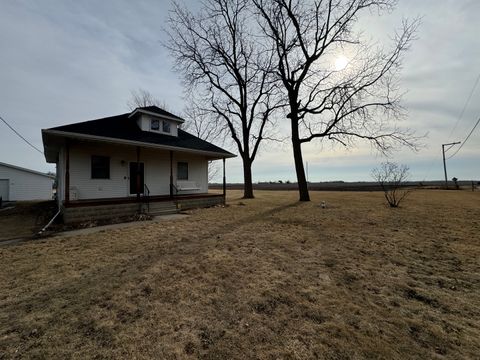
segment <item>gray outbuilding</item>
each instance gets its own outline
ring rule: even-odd
[[[3,201],[17,201],[40,200],[51,200],[53,195],[52,187],[55,177],[51,175],[5,163],[0,162],[0,196]]]

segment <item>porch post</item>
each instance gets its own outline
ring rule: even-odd
[[[223,194],[224,206],[226,202],[226,177],[225,162],[225,158],[223,158]]]
[[[141,194],[140,185],[141,180],[140,175],[140,148],[138,145],[136,148],[137,161],[136,182],[136,193],[137,201],[141,200],[140,199],[140,192]]]
[[[69,163],[70,163],[69,156],[69,141],[67,138],[65,146],[65,195],[64,204],[68,204],[70,200],[69,190],[70,184]]]
[[[170,198],[173,198],[173,151],[170,151]]]

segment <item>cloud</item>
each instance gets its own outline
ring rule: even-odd
[[[38,147],[42,147],[40,129],[125,112],[127,100],[132,89],[145,88],[170,106],[172,111],[181,112],[183,108],[182,87],[178,75],[172,72],[173,61],[160,43],[165,40],[162,30],[169,7],[168,2],[148,1],[32,1],[2,2],[0,14],[0,114]],[[480,12],[480,1],[424,1],[404,0],[393,13],[380,18],[372,14],[358,23],[368,36],[388,46],[389,37],[404,17],[423,16],[417,39],[405,59],[401,83],[406,92],[404,100],[409,116],[400,124],[413,128],[420,134],[430,132],[425,142],[426,148],[417,154],[404,150],[395,154],[393,159],[409,163],[413,177],[423,179],[427,167],[431,167],[429,178],[442,178],[440,145],[450,140],[463,140],[480,114],[480,87],[476,91],[461,120],[459,116],[480,70],[480,41],[477,16]],[[368,144],[360,143],[351,151],[316,141],[304,147],[304,159],[309,162],[310,177],[320,180],[370,180],[370,169],[382,160]],[[254,165],[254,180],[296,180],[290,143],[288,139],[283,145],[264,143]],[[7,162],[40,170],[54,170],[42,157],[0,124],[0,161]],[[479,178],[478,155],[480,148],[480,129],[477,129],[460,153],[448,162],[459,178]],[[240,159],[227,160],[227,172],[230,181],[242,181],[242,168]],[[288,122],[280,118],[278,128],[288,132]],[[187,6],[198,6],[197,2],[191,1]]]

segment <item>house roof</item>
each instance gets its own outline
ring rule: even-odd
[[[50,128],[51,129],[42,130],[43,134],[48,134],[67,137],[91,139],[92,140],[106,141],[130,144],[150,146],[172,150],[202,153],[211,156],[218,158],[227,157],[235,157],[235,155],[217,146],[199,138],[185,131],[178,129],[178,136],[173,136],[141,130],[134,118],[130,117],[134,112],[114,116]],[[44,136],[44,146],[47,147],[48,139]]]
[[[156,115],[162,117],[182,123],[185,121],[181,118],[167,111],[156,106],[147,106],[145,107],[139,107],[137,108],[129,114],[129,117],[133,117],[135,114],[139,112],[148,114],[152,115]]]
[[[8,167],[13,169],[38,175],[47,177],[51,179],[55,179],[55,176],[37,171],[25,168],[10,164],[6,163],[0,162],[0,166]]]

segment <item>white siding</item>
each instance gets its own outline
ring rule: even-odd
[[[70,193],[76,193],[78,199],[116,198],[129,196],[129,162],[136,162],[137,157],[136,148],[131,146],[110,145],[91,142],[83,142],[70,145]],[[170,153],[166,151],[144,148],[140,149],[140,161],[144,163],[145,183],[150,191],[150,195],[168,195],[170,191],[169,187],[170,179]],[[188,154],[174,153],[173,162],[173,172],[174,184],[176,180],[177,161],[184,161],[189,163],[189,180],[195,182],[199,190],[186,192],[181,192],[182,194],[191,193],[208,193],[207,168],[207,159],[202,156],[197,156]],[[91,159],[91,155],[110,156],[110,179],[91,179]],[[58,165],[64,179],[65,174],[64,165],[62,161]],[[59,183],[59,192],[63,189],[63,178]],[[63,200],[63,194],[58,198]],[[61,153],[59,159],[63,158]],[[71,195],[71,200],[75,199]]]
[[[136,160],[136,151],[134,147],[126,147],[89,143],[85,142],[80,144],[71,144],[69,152],[70,154],[70,159],[69,163],[70,167],[70,199],[75,200],[75,193],[78,199],[90,199],[107,198],[124,197],[128,195],[128,162]],[[91,155],[107,156],[110,157],[110,179],[91,179]]]
[[[8,200],[13,201],[38,200],[52,200],[52,189],[53,179],[42,175],[19,169],[12,168],[4,165],[0,165],[0,179],[8,179],[8,183],[9,193]]]
[[[151,118],[145,115],[140,115],[138,119],[137,120],[137,124],[143,132],[144,131],[149,131],[150,129],[150,124],[149,119]]]
[[[170,192],[170,155],[168,151],[156,151],[152,149],[142,149],[140,159],[145,163],[145,183],[148,187],[151,195],[168,195]]]
[[[197,156],[190,154],[178,153],[174,154],[174,162],[173,167],[174,183],[176,182],[177,176],[177,162],[188,162],[188,181],[194,181],[199,190],[193,191],[183,191],[179,194],[194,193],[208,193],[208,162],[206,158],[202,156]]]

